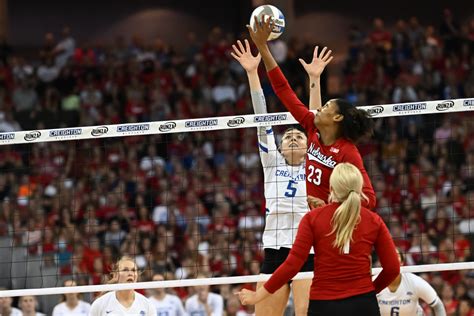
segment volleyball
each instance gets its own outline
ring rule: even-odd
[[[269,35],[268,40],[269,41],[277,39],[283,32],[285,28],[285,19],[283,14],[277,7],[270,5],[263,5],[258,7],[252,12],[250,20],[250,24],[253,30],[256,31],[256,25],[255,18],[256,16],[259,23],[264,15],[266,21],[268,16],[270,18],[274,21],[274,26],[271,34]]]

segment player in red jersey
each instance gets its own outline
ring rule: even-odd
[[[311,207],[317,207],[326,204],[329,194],[329,178],[334,167],[341,162],[348,162],[360,169],[364,179],[364,194],[369,198],[363,205],[371,209],[376,206],[376,197],[368,175],[364,167],[360,153],[354,143],[364,136],[371,134],[373,130],[373,121],[368,113],[353,106],[349,102],[339,99],[331,99],[321,107],[321,101],[319,83],[319,77],[327,64],[331,61],[331,52],[324,49],[319,56],[316,48],[312,63],[306,64],[302,59],[301,61],[310,78],[310,108],[317,113],[311,112],[298,98],[292,89],[272,56],[267,44],[267,39],[272,27],[270,20],[264,21],[262,16],[262,23],[256,23],[256,32],[248,26],[251,37],[260,52],[266,68],[275,93],[298,122],[305,128],[308,138],[308,145],[306,163],[306,177],[308,201]]]
[[[361,205],[367,198],[363,192],[363,178],[359,169],[350,163],[340,163],[334,169],[330,178],[331,191],[328,205],[314,209],[305,215],[300,223],[295,241],[288,257],[267,282],[256,292],[244,289],[238,293],[242,304],[256,304],[273,293],[299,272],[307,257],[311,247],[314,247],[314,275],[311,287],[308,315],[359,315],[363,316],[380,315],[376,294],[390,284],[400,272],[398,257],[394,243],[386,226],[380,216]],[[373,282],[371,278],[371,254],[374,247],[383,268],[381,272]]]

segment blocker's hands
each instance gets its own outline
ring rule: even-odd
[[[333,58],[332,54],[332,50],[327,50],[327,47],[324,47],[318,57],[318,51],[319,47],[317,45],[314,50],[313,57],[312,61],[310,63],[306,63],[301,57],[299,60],[310,77],[320,77],[326,66],[331,62]]]
[[[245,47],[239,39],[237,42],[237,46],[232,44],[233,52],[230,53],[232,57],[238,61],[247,72],[251,72],[257,70],[259,64],[261,60],[261,56],[259,52],[256,56],[253,56],[251,50],[250,45],[247,39],[245,39]]]

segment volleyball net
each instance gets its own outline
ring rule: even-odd
[[[262,168],[258,154],[256,126],[275,126],[275,135],[280,135],[286,125],[297,123],[288,112],[257,115],[241,115],[165,121],[0,133],[1,157],[0,191],[1,203],[0,240],[0,286],[10,290],[0,291],[0,297],[13,296],[62,294],[75,292],[90,293],[122,289],[174,288],[182,299],[189,293],[181,288],[201,285],[244,284],[267,280],[268,276],[258,274],[262,259],[261,238],[265,222]],[[397,245],[407,256],[405,271],[425,274],[426,278],[440,278],[451,285],[473,275],[472,236],[474,229],[474,137],[473,118],[474,98],[363,106],[376,121],[375,136],[358,145],[377,195],[377,211],[387,224]],[[140,283],[103,285],[104,278],[110,271],[112,262],[122,255],[134,256],[142,273]],[[78,287],[62,287],[63,280],[76,279]],[[164,274],[167,281],[151,282],[153,274]],[[45,296],[41,304],[48,306],[58,301]],[[301,273],[296,278],[312,278],[312,273]],[[210,278],[195,278],[203,273]]]

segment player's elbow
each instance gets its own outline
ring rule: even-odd
[[[390,282],[394,280],[400,273],[400,266],[398,262],[391,262],[391,263],[384,265],[383,266],[383,270]]]

